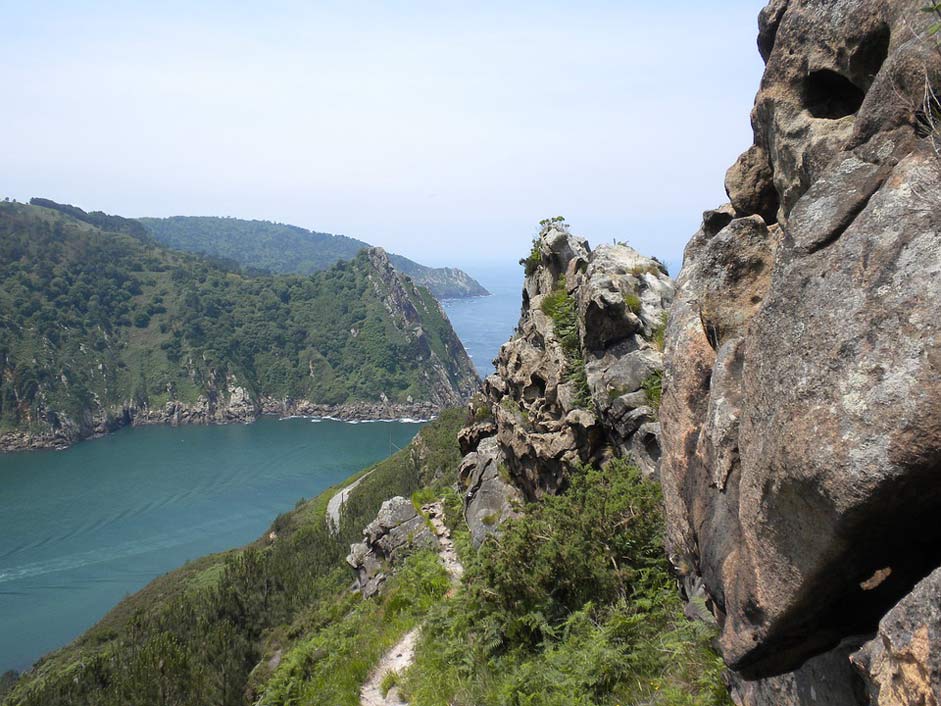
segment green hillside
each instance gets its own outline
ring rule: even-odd
[[[406,449],[345,481],[363,478],[345,501],[337,534],[330,531],[325,510],[337,487],[277,518],[265,535],[248,547],[199,559],[158,579],[124,601],[74,643],[43,658],[11,687],[3,706],[151,706],[155,704],[241,706],[360,705],[360,687],[383,655],[415,626],[423,625],[414,664],[396,677],[408,701],[416,706],[521,706],[648,704],[655,706],[728,706],[721,661],[710,648],[715,629],[687,619],[662,549],[663,517],[659,487],[621,459],[600,469],[583,468],[566,494],[527,505],[523,515],[507,525],[504,537],[473,551],[455,485],[461,453],[456,438],[467,411],[449,410],[422,431]],[[411,496],[416,506],[443,497],[445,514],[466,571],[462,588],[449,597],[446,571],[432,551],[416,550],[393,572],[380,595],[366,600],[350,590],[351,572],[343,558],[387,497]]]
[[[243,266],[279,273],[310,274],[328,268],[340,260],[351,260],[362,249],[370,247],[368,243],[345,236],[311,231],[295,226],[264,221],[231,218],[178,216],[167,218],[138,218],[154,238],[170,248],[230,259]],[[389,255],[396,268],[430,290],[439,299],[488,295],[487,290],[461,270],[454,268],[430,268],[398,255]]]
[[[207,258],[170,251],[135,233],[105,231],[94,224],[95,214],[68,214],[41,206],[1,203],[0,212],[0,441],[8,448],[64,444],[132,421],[224,421],[230,418],[253,418],[266,404],[306,402],[329,405],[364,403],[428,403],[438,407],[459,402],[477,384],[473,367],[441,309],[430,294],[396,273],[381,250],[365,251],[312,276],[247,276]],[[108,222],[111,228],[121,228],[121,220]]]

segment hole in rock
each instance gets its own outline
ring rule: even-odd
[[[868,89],[887,58],[891,39],[889,26],[882,26],[866,36],[852,56],[849,63],[850,74],[858,81]]]
[[[814,484],[806,480],[795,480],[782,486],[768,521],[777,528],[784,555],[795,557],[795,568],[804,574],[799,598],[778,632],[739,669],[749,678],[764,677],[798,668],[807,659],[828,650],[847,637],[875,633],[882,617],[914,588],[917,583],[941,565],[941,524],[937,520],[941,507],[941,487],[936,481],[941,468],[941,453],[912,463],[901,475],[887,479],[866,503],[840,515]],[[816,565],[814,558],[822,551],[832,553],[832,560]]]
[[[839,119],[856,113],[861,106],[865,95],[864,91],[842,75],[827,69],[812,71],[804,80],[803,93],[805,107],[814,118],[831,119]]]
[[[659,463],[661,456],[661,450],[659,441],[654,434],[648,434],[644,436],[642,443],[645,451],[652,462],[656,464]]]

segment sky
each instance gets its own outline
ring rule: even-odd
[[[700,223],[702,211],[724,203],[723,173],[751,141],[749,114],[763,67],[754,42],[760,0],[645,2],[482,2],[340,0],[336,2],[29,2],[0,0],[0,145],[0,195],[25,200],[35,195],[124,216],[217,215],[271,220],[357,237],[433,266],[513,262],[526,253],[541,217],[561,215],[593,244],[616,239],[678,267],[684,245]]]

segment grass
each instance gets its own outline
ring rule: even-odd
[[[384,698],[387,697],[390,690],[395,687],[400,683],[400,676],[398,672],[394,670],[390,670],[383,675],[380,684],[380,690]]]
[[[653,332],[651,340],[658,351],[662,353],[665,349],[665,336],[669,314],[665,310],[661,315],[661,322]]]
[[[655,412],[659,412],[662,396],[662,381],[663,375],[662,371],[656,371],[648,376],[642,384],[648,403]]]
[[[425,550],[411,555],[391,580],[380,599],[367,601],[348,593],[338,598],[349,610],[338,621],[332,622],[296,644],[285,656],[267,684],[260,701],[268,706],[308,703],[320,703],[338,706],[358,706],[359,691],[373,666],[407,632],[418,624],[431,607],[442,600],[450,585],[447,574],[434,552]],[[385,691],[395,684],[386,681],[396,679],[386,674],[382,684]]]
[[[628,293],[624,298],[625,304],[629,310],[636,315],[640,315],[642,308],[642,303],[640,297],[635,293]]]

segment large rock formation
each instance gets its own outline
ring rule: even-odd
[[[423,516],[419,514],[410,500],[399,495],[383,502],[375,520],[363,530],[363,541],[352,545],[346,562],[356,571],[356,587],[364,597],[369,598],[379,592],[396,564],[400,563],[409,553],[420,548],[430,548],[436,546],[436,541]]]
[[[752,116],[755,143],[728,172],[726,186],[731,204],[709,213],[688,246],[667,331],[665,385],[661,414],[663,449],[661,473],[667,504],[670,552],[691,583],[702,582],[722,627],[720,648],[728,664],[747,680],[738,693],[746,704],[819,703],[809,696],[826,672],[831,682],[829,703],[865,703],[848,665],[849,644],[880,630],[875,644],[853,659],[880,689],[878,704],[941,702],[930,656],[938,654],[938,583],[905,596],[941,562],[941,482],[941,335],[935,306],[941,298],[941,180],[935,135],[927,126],[936,108],[925,104],[926,86],[939,88],[941,57],[918,2],[774,0],[761,12],[759,48],[767,64]],[[936,639],[927,652],[919,647],[922,631]],[[902,605],[878,622],[902,598]]]
[[[602,245],[592,251],[585,240],[571,234],[563,223],[555,221],[545,224],[527,261],[521,318],[515,336],[500,349],[495,372],[485,380],[483,390],[471,403],[472,422],[461,434],[462,451],[466,454],[460,473],[466,492],[465,516],[477,543],[514,512],[517,504],[564,488],[568,471],[580,463],[601,463],[612,457],[630,455],[649,474],[654,475],[659,457],[657,409],[662,365],[661,344],[666,312],[673,299],[673,284],[661,264],[622,244]]]

